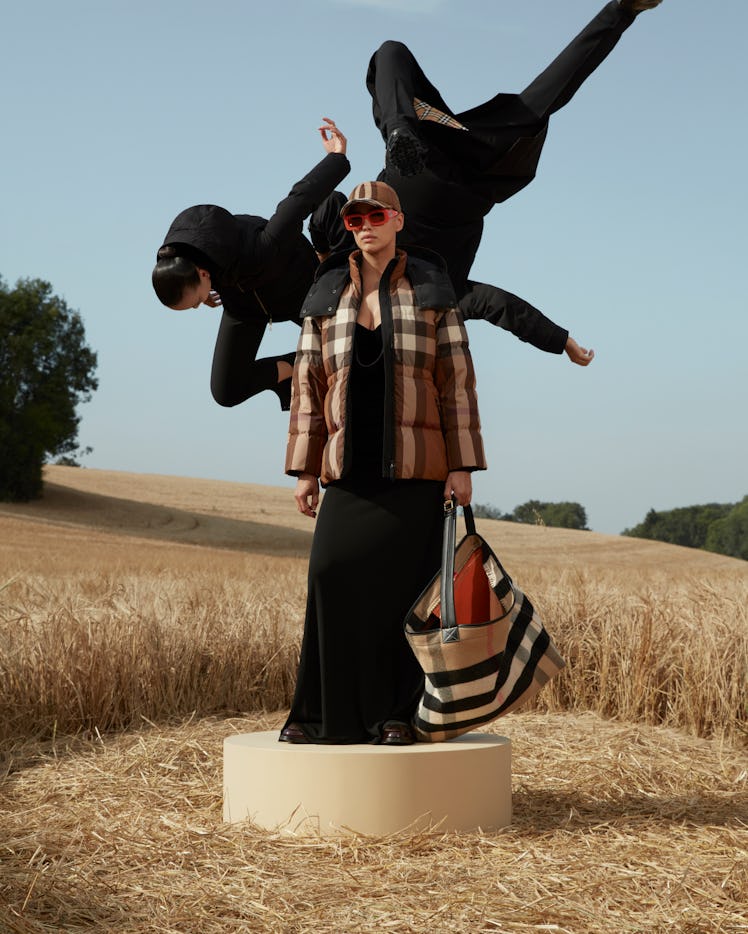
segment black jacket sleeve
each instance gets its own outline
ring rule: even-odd
[[[287,197],[279,203],[274,214],[258,234],[254,247],[255,262],[262,264],[266,257],[271,258],[286,245],[303,233],[303,222],[337,186],[350,171],[350,165],[346,156],[338,153],[330,153],[325,156],[307,175],[294,185]]]
[[[468,290],[458,303],[465,320],[485,320],[512,333],[521,340],[529,343],[543,351],[559,354],[563,352],[569,335],[568,331],[555,324],[536,308],[518,296],[497,287],[482,283],[468,281]]]

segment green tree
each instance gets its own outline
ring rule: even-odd
[[[727,515],[712,522],[708,529],[704,547],[708,550],[730,556],[748,560],[748,495],[743,500],[734,506]]]
[[[587,520],[586,511],[580,503],[564,501],[566,502],[553,503],[531,500],[516,507],[512,514],[503,518],[522,523],[544,525],[552,527],[587,530]]]
[[[88,400],[99,384],[95,377],[96,355],[86,344],[83,324],[78,313],[68,308],[65,301],[54,295],[50,283],[37,279],[19,280],[12,290],[0,278],[0,500],[25,501],[39,496],[42,489],[42,465],[51,457],[69,455],[77,450],[79,417],[76,413],[77,403]]]
[[[586,511],[582,505],[577,502],[564,502],[544,504],[543,516],[546,526],[583,530],[587,530],[587,520]]]
[[[733,507],[733,504],[721,504],[711,503],[677,508],[660,512],[650,509],[642,523],[630,529],[624,530],[622,534],[628,536],[656,540],[688,547],[704,548],[708,532],[713,523],[726,517]]]

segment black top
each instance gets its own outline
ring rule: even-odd
[[[460,214],[456,209],[452,213],[454,227],[444,227],[444,221],[434,221],[425,213],[406,216],[405,230],[398,235],[398,241],[407,240],[406,252],[410,255],[423,252],[419,247],[424,247],[438,254],[445,263],[456,293],[464,320],[485,320],[510,332],[541,350],[559,354],[563,352],[569,332],[553,322],[528,302],[516,295],[498,287],[463,279],[480,238],[482,218],[470,220],[471,205],[465,203]],[[351,234],[345,229],[339,213],[347,198],[341,191],[334,191],[312,214],[309,225],[311,239],[319,253],[332,252],[333,256],[319,270],[324,271],[335,258],[335,250],[355,245]],[[404,180],[414,188],[418,183],[417,178]],[[415,237],[404,237],[412,229],[416,231]],[[478,214],[482,208],[473,205]],[[445,202],[438,201],[435,209]]]
[[[405,221],[404,229],[398,234],[397,243],[409,253],[413,247],[426,248],[437,253],[445,260],[451,279],[459,298],[468,290],[467,279],[483,233],[483,219],[493,205],[492,201],[473,194],[457,185],[452,186],[443,180],[435,181],[434,174],[427,169],[419,175],[408,178],[383,170],[378,177],[396,190],[400,198]],[[310,236],[317,253],[327,254],[355,248],[354,236],[345,229],[340,212],[347,199],[341,191],[334,191],[312,214],[309,225]]]
[[[385,168],[377,177],[397,190],[405,218],[405,224],[397,239],[398,245],[407,250],[415,245],[428,248],[440,254],[446,261],[450,276],[459,297],[466,291],[469,274],[483,234],[484,218],[493,206],[493,201],[459,181],[449,179],[446,167],[437,174],[429,165],[420,173],[409,178]],[[429,164],[441,153],[436,150],[431,150]]]
[[[350,386],[351,400],[350,415],[352,430],[352,472],[356,477],[367,476],[382,477],[385,383],[384,360],[381,325],[372,330],[356,323]]]

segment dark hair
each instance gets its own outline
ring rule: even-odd
[[[178,254],[176,248],[170,245],[164,245],[157,252],[157,262],[152,273],[152,283],[157,296],[164,305],[171,307],[179,303],[186,289],[198,286],[201,282],[198,268],[192,261]]]

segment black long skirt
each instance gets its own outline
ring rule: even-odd
[[[380,742],[382,726],[387,720],[411,721],[423,689],[423,674],[404,636],[403,623],[407,611],[439,567],[441,556],[443,482],[416,480],[387,481],[375,477],[332,484],[325,493],[317,520],[310,560],[306,617],[296,690],[288,721],[299,725],[313,743],[343,744]]]

